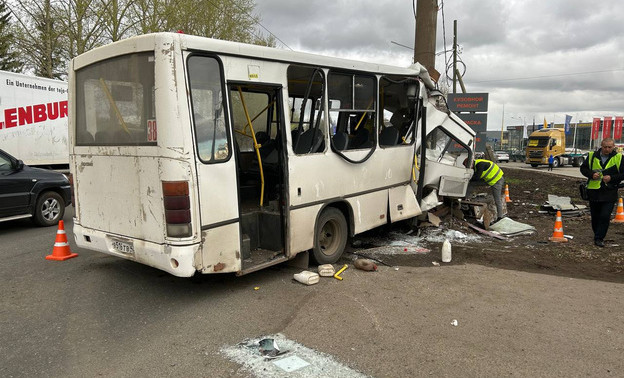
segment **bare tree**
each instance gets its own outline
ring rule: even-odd
[[[19,0],[10,8],[20,27],[16,32],[16,42],[20,51],[24,52],[23,57],[26,68],[33,70],[36,75],[51,78],[62,78],[66,73],[62,44],[61,25],[58,16],[58,10],[56,3],[51,0],[31,1]]]
[[[43,0],[13,0],[11,10],[19,26],[16,36],[20,50],[24,52],[24,59],[28,67],[38,75],[49,77],[61,78],[65,76],[67,63],[74,57],[99,46],[138,34],[167,31],[183,31],[184,33],[241,42],[275,46],[274,36],[265,36],[255,30],[260,18],[254,12],[255,0]]]
[[[0,69],[15,72],[20,72],[23,66],[23,64],[20,59],[15,48],[15,38],[13,32],[13,26],[11,22],[11,14],[6,5],[6,1],[2,0],[0,2]]]

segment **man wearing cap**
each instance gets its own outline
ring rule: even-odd
[[[502,193],[504,185],[503,171],[498,165],[491,161],[483,159],[475,159],[472,166],[474,172],[467,189],[466,197],[468,197],[472,192],[476,183],[485,183],[490,186],[496,207],[497,211],[497,221],[507,216],[506,214],[503,214],[503,200]],[[463,164],[468,168],[468,159],[466,159]]]
[[[614,206],[618,199],[618,185],[624,177],[621,161],[623,156],[615,150],[615,142],[613,138],[604,138],[601,143],[601,148],[588,154],[588,158],[584,161],[580,168],[581,173],[588,178],[587,187],[587,191],[589,199],[592,229],[594,233],[594,244],[600,247],[604,247],[604,239],[607,233],[612,213]]]

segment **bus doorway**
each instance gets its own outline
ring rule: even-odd
[[[234,152],[236,157],[240,220],[242,275],[287,259],[285,224],[285,192],[285,139],[283,121],[281,87],[262,84],[238,83],[229,83],[230,111],[234,145]]]

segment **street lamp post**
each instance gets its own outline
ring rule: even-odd
[[[523,142],[524,144],[524,136],[526,127],[526,117],[524,116],[511,116],[512,119],[516,119],[520,121],[522,121],[522,130],[519,140],[520,138],[520,142],[519,145],[521,151],[524,147]]]

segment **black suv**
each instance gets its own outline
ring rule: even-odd
[[[4,151],[0,149],[0,222],[16,219],[31,217],[35,223],[41,226],[51,226],[57,224],[63,217],[65,210],[71,199],[70,184],[66,176],[54,171],[30,167]]]

